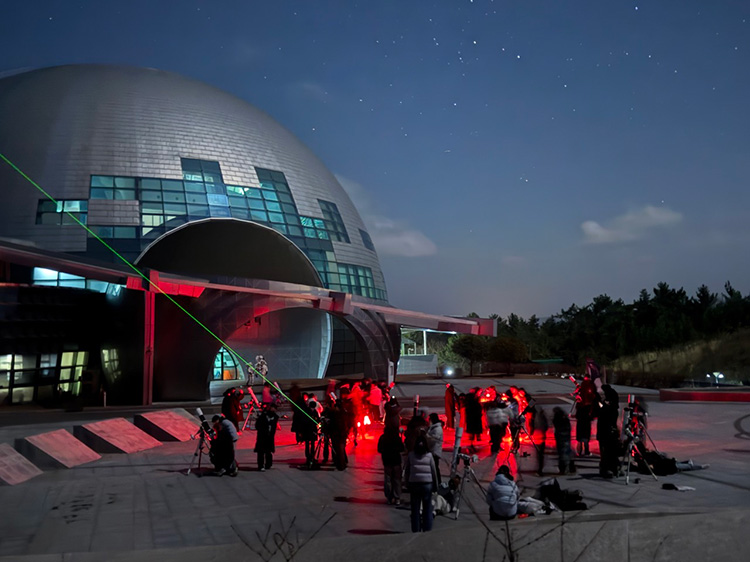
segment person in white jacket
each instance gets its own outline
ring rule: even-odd
[[[441,481],[441,476],[439,462],[442,457],[443,441],[443,426],[444,424],[440,419],[437,413],[431,413],[429,416],[430,425],[427,430],[426,435],[428,447],[430,452],[433,456],[437,474],[437,484],[440,485]]]
[[[508,520],[513,518],[517,515],[519,499],[519,490],[507,465],[502,465],[498,470],[494,480],[490,483],[486,497],[486,501],[489,506],[490,520]]]

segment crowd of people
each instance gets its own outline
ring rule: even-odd
[[[401,405],[385,384],[368,379],[340,384],[331,380],[321,398],[292,384],[285,395],[278,386],[265,381],[260,402],[251,391],[250,412],[255,414],[256,443],[254,448],[259,472],[272,468],[279,417],[277,410],[281,395],[293,404],[291,429],[299,446],[304,446],[305,468],[314,469],[331,461],[337,470],[345,470],[348,464],[347,445],[357,446],[361,430],[368,425],[382,427],[377,444],[383,467],[383,491],[388,505],[401,505],[403,492],[408,490],[412,532],[432,530],[434,513],[455,511],[461,479],[455,465],[443,458],[444,428],[455,429],[459,423],[468,437],[468,451],[475,452],[486,437],[491,455],[508,451],[485,495],[491,519],[508,519],[520,514],[548,513],[555,505],[530,497],[522,499],[507,461],[511,454],[517,454],[523,442],[536,448],[537,475],[544,475],[548,433],[554,438],[558,473],[562,475],[576,471],[575,459],[591,456],[592,425],[596,422],[596,438],[599,448],[599,475],[604,478],[615,478],[623,469],[623,455],[632,456],[636,470],[654,472],[655,465],[674,467],[674,471],[706,468],[691,462],[678,463],[662,453],[649,451],[643,438],[648,413],[642,400],[628,401],[627,427],[618,428],[620,412],[619,395],[609,384],[598,386],[587,376],[575,386],[573,408],[553,407],[550,415],[522,388],[511,386],[503,393],[491,386],[483,389],[476,386],[461,394],[450,384],[446,385],[444,418],[434,412],[428,414],[415,403],[413,412],[404,419]],[[239,472],[233,449],[244,421],[241,387],[226,391],[222,406],[222,416],[213,416],[215,436],[211,443],[211,456],[217,474],[234,476]],[[450,477],[444,482],[441,464],[451,467]],[[576,442],[575,450],[571,447],[574,434]],[[575,434],[570,420],[575,420]]]

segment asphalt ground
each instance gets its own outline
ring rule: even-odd
[[[745,561],[750,559],[748,528],[750,521],[750,403],[658,402],[657,392],[617,387],[623,402],[630,390],[646,396],[649,401],[649,436],[659,449],[679,459],[711,464],[709,469],[660,477],[632,474],[628,485],[623,477],[608,481],[598,476],[597,444],[592,442],[593,457],[577,459],[577,473],[557,477],[563,488],[581,490],[587,511],[561,512],[503,522],[489,521],[483,493],[500,463],[512,464],[523,495],[534,495],[540,483],[532,444],[526,442],[517,458],[505,452],[490,456],[487,438],[475,445],[479,460],[469,465],[477,479],[467,478],[458,516],[437,516],[431,533],[411,534],[408,505],[389,506],[383,494],[381,461],[375,449],[379,426],[348,446],[349,468],[341,472],[326,464],[319,470],[304,469],[304,450],[289,431],[291,418],[282,419],[273,469],[261,473],[255,468],[254,431],[246,431],[239,439],[236,454],[242,470],[237,478],[209,476],[205,457],[197,471],[196,442],[170,443],[132,455],[104,455],[101,460],[71,469],[53,470],[17,486],[0,487],[0,561],[30,562],[262,560],[438,560],[609,561],[712,559]],[[127,417],[141,408],[76,412],[3,411],[0,442],[12,443],[16,438],[108,417]],[[556,405],[569,409],[572,385],[567,379],[523,378],[455,380],[457,390],[494,384],[501,390],[511,384],[526,388],[546,410]],[[418,393],[422,410],[442,412],[443,380],[424,380],[397,384],[395,392],[407,410]],[[547,472],[555,474],[554,440],[548,439]],[[454,433],[446,431],[444,458],[450,460]],[[662,489],[664,483],[693,489],[682,491]],[[192,461],[194,470],[185,474]]]

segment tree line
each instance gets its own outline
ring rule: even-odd
[[[497,338],[466,335],[454,335],[436,343],[434,349],[442,363],[467,363],[472,373],[477,362],[520,363],[535,360],[558,358],[568,365],[582,366],[588,356],[603,365],[619,358],[643,352],[660,350],[702,339],[709,339],[744,328],[750,328],[750,295],[743,295],[727,281],[723,293],[712,293],[706,285],[701,285],[693,296],[689,296],[683,288],[675,289],[662,281],[650,292],[643,288],[636,300],[627,305],[622,299],[614,300],[606,294],[599,295],[588,305],[581,307],[575,304],[543,320],[534,315],[526,319],[512,313],[505,319],[496,314],[490,316],[498,320]],[[479,316],[473,312],[470,317]]]

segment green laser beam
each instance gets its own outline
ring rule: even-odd
[[[170,295],[165,292],[147,276],[128,260],[120,254],[105,241],[83,223],[71,212],[63,210],[71,219],[104,246],[135,273],[144,280],[159,293],[165,297],[185,314],[195,322],[244,364],[251,369],[265,381],[272,385],[284,398],[312,420],[318,423],[308,412],[288,397],[281,389],[279,385],[272,382],[259,371],[248,361],[181,305]],[[51,201],[57,205],[58,201],[53,197],[2,153],[0,153],[0,158]]]

